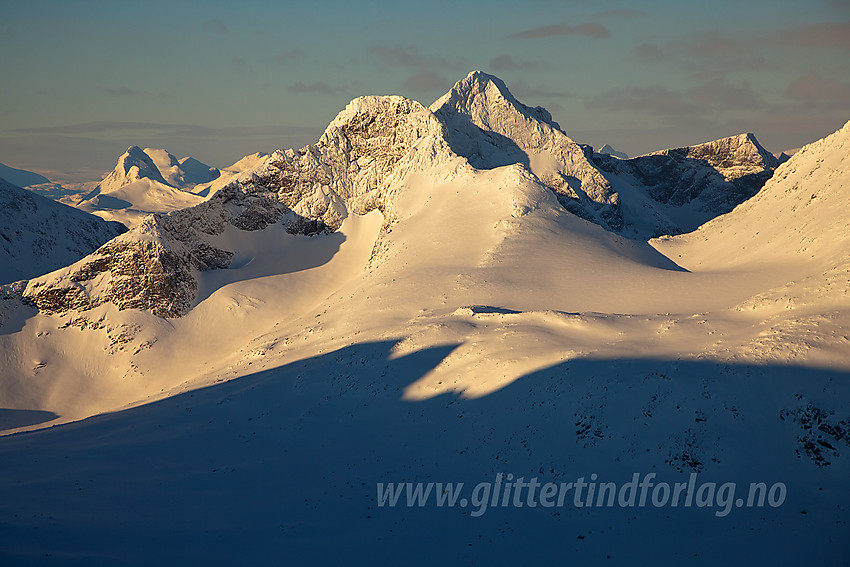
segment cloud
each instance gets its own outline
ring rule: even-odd
[[[850,49],[850,22],[838,23],[822,23],[792,27],[770,34],[730,34],[724,31],[714,29],[694,34],[686,38],[677,39],[664,44],[644,43],[633,48],[631,53],[643,61],[677,66],[696,76],[722,76],[729,72],[747,70],[762,70],[766,67],[778,65],[763,54],[763,50],[777,48],[797,48]]]
[[[652,114],[658,116],[681,115],[695,114],[700,111],[700,107],[685,99],[682,93],[674,91],[662,86],[619,88],[610,90],[597,97],[586,99],[585,104],[588,108],[618,111],[618,110]]]
[[[792,99],[831,108],[850,108],[850,84],[834,79],[821,77],[812,73],[810,73],[790,83],[787,89],[787,95]]]
[[[435,72],[427,71],[413,75],[404,82],[404,89],[416,92],[422,92],[445,91],[451,86],[444,78]]]
[[[539,62],[523,60],[515,60],[510,54],[501,54],[492,58],[489,63],[490,68],[495,71],[527,70],[540,68],[545,66],[543,63]]]
[[[850,49],[850,21],[839,23],[823,23],[797,26],[786,29],[772,38],[775,43],[785,46],[794,46],[827,48]]]
[[[462,65],[462,60],[458,58],[453,60],[442,57],[424,55],[420,53],[418,47],[410,45],[391,45],[376,44],[366,47],[367,54],[376,58],[385,65],[403,67],[448,66],[455,66]]]
[[[705,109],[720,110],[749,110],[763,108],[767,105],[757,93],[747,85],[741,86],[730,84],[720,79],[715,79],[705,83],[691,88],[686,91],[688,98]]]
[[[563,24],[557,24],[535,28],[522,32],[508,36],[508,39],[535,39],[556,36],[565,36],[574,35],[591,37],[596,38],[605,38],[611,35],[609,30],[602,25],[594,22],[590,22],[574,26]]]
[[[624,9],[618,9],[602,12],[594,15],[592,19],[635,19],[647,16],[644,12],[634,9],[626,8]]]
[[[136,96],[139,92],[126,87],[121,87],[116,89],[108,88],[107,87],[106,91],[110,96],[125,97]]]
[[[556,98],[568,98],[574,96],[570,93],[539,86],[533,86],[521,80],[511,82],[510,91],[516,96],[520,98],[527,97]]]
[[[730,72],[742,70],[762,70],[771,64],[760,51],[763,41],[754,36],[750,37],[729,34],[718,30],[709,30],[689,36],[685,39],[677,39],[662,45],[651,43],[645,43],[635,46],[631,53],[638,58],[649,63],[662,64],[679,67],[694,76],[705,78],[723,77]]]
[[[766,104],[757,93],[745,85],[732,85],[718,78],[683,90],[673,90],[663,86],[638,87],[613,89],[597,97],[585,99],[585,103],[588,108],[616,111],[624,111],[649,114],[661,117],[672,118],[687,116],[695,119],[712,114],[766,108]]]
[[[290,62],[306,59],[306,53],[300,49],[294,49],[292,50],[286,51],[276,56],[267,58],[267,61],[280,65],[284,65]]]
[[[328,95],[335,95],[340,89],[335,88],[324,82],[318,82],[307,84],[300,82],[293,84],[287,88],[292,92],[300,94],[310,93]]]
[[[171,124],[144,122],[124,122],[97,121],[91,122],[51,127],[22,128],[9,130],[16,133],[34,135],[94,135],[103,137],[115,134],[140,133],[147,135],[207,137],[238,137],[267,136],[279,134],[291,135],[306,132],[312,132],[316,129],[290,126],[261,126],[216,128],[187,124]]]
[[[229,30],[224,22],[217,18],[206,19],[202,24],[204,28],[220,34],[227,35],[229,34]]]

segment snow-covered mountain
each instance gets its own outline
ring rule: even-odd
[[[501,79],[479,72],[472,72],[432,105],[430,110],[446,126],[446,137],[453,151],[468,160],[471,165],[480,169],[489,169],[515,163],[522,164],[557,195],[562,204],[570,211],[613,231],[622,230],[624,223],[617,196],[610,184],[588,158],[592,153],[589,147],[580,146],[568,137],[545,109],[528,107],[516,100]]]
[[[22,188],[31,185],[37,185],[46,183],[50,183],[50,180],[42,175],[26,170],[14,168],[0,163],[0,177],[11,184]]]
[[[296,563],[371,563],[376,549],[407,564],[433,564],[452,559],[506,564],[629,561],[638,556],[657,563],[698,558],[708,565],[760,561],[829,564],[841,555],[850,476],[846,430],[850,417],[847,280],[850,210],[842,205],[850,179],[850,125],[799,152],[778,169],[749,134],[626,161],[602,156],[570,139],[543,109],[524,106],[497,78],[473,71],[430,107],[398,96],[355,98],[313,145],[252,159],[238,175],[196,206],[153,216],[80,261],[21,285],[3,287],[0,302],[0,392],[8,432],[107,414],[61,427],[0,439],[0,521],[22,528],[0,531],[0,546],[16,558],[112,554],[150,563],[161,557],[244,558],[284,558]],[[400,481],[482,482],[503,473],[544,482],[629,481],[634,473],[656,473],[656,482],[687,482],[690,472],[715,483],[785,483],[788,501],[781,507],[731,507],[722,519],[713,507],[500,507],[473,519],[469,507],[382,507],[374,484]],[[751,192],[750,179],[771,177],[756,196],[688,234],[641,241],[639,234],[676,233],[677,211],[730,204]],[[214,534],[237,523],[244,533],[238,549]],[[134,537],[119,537],[118,527],[133,519]],[[77,497],[98,513],[80,513]],[[436,547],[434,526],[445,528]]]
[[[220,176],[220,171],[216,168],[207,165],[191,157],[186,157],[179,160],[165,149],[145,148],[143,153],[149,156],[167,184],[177,188],[191,188],[196,185],[211,182]]]
[[[363,97],[355,100],[330,124],[316,145],[298,150],[278,150],[271,157],[254,160],[250,175],[223,187],[201,206],[175,211],[170,216],[145,219],[140,226],[91,258],[28,286],[26,297],[48,313],[91,308],[106,302],[125,307],[143,308],[165,317],[181,316],[192,306],[198,287],[198,271],[227,267],[236,250],[223,249],[212,241],[229,226],[252,232],[280,222],[288,232],[309,234],[337,230],[351,213],[362,215],[378,208],[388,228],[397,218],[395,194],[399,183],[410,175],[435,175],[451,163],[453,176],[463,167],[490,171],[513,163],[552,192],[566,209],[611,231],[653,235],[683,232],[679,226],[699,215],[710,219],[751,195],[777,163],[750,134],[628,160],[604,157],[599,169],[588,157],[593,152],[569,139],[543,108],[531,109],[515,99],[500,79],[474,71],[428,109],[403,97]],[[163,178],[160,167],[172,172],[177,162],[170,154],[131,147],[91,198],[106,206],[141,186],[146,199],[158,194],[154,187],[173,189]],[[654,211],[653,217],[637,206],[622,208],[620,193]],[[131,270],[139,285],[115,285],[116,273],[124,278]],[[158,198],[154,206],[164,209],[181,205]],[[608,171],[620,191],[616,192],[601,171]],[[676,207],[690,212],[670,220]],[[98,279],[99,285],[92,287],[78,284]]]
[[[827,137],[804,147],[782,164],[760,192],[728,214],[712,220],[694,232],[674,238],[666,237],[653,242],[654,246],[679,264],[691,270],[723,270],[782,267],[786,280],[744,301],[737,309],[763,316],[773,324],[758,340],[771,348],[800,356],[813,346],[808,342],[822,340],[816,334],[799,336],[789,329],[811,325],[832,327],[834,318],[843,316],[850,305],[850,210],[845,204],[850,186],[850,121],[844,127]],[[839,342],[844,349],[850,341],[844,335]]]
[[[626,153],[618,151],[610,145],[606,143],[598,151],[599,154],[609,155],[621,159],[629,159],[629,157]]]
[[[152,213],[163,213],[195,205],[203,201],[203,197],[191,192],[196,185],[209,182],[219,177],[220,172],[192,158],[179,160],[165,150],[148,148],[143,150],[137,146],[131,146],[119,159],[115,167],[96,188],[74,205],[79,208],[106,219],[122,221],[129,226],[135,225],[145,216]]]
[[[24,188],[36,194],[52,199],[56,199],[77,194],[74,190],[65,188],[60,184],[54,182],[42,175],[31,171],[14,168],[0,163],[0,178],[17,187]]]
[[[86,256],[114,237],[126,231],[123,225],[113,222],[106,222],[99,218],[40,196],[0,179],[0,283],[7,283],[35,277],[50,272]]]
[[[756,194],[773,173],[778,164],[777,159],[760,145],[753,134],[747,133],[693,146],[665,150],[629,159],[623,159],[597,154],[595,162],[605,173],[624,201],[625,215],[635,236],[642,238],[667,234],[690,232],[705,222],[727,212]],[[659,220],[646,222],[654,217]]]
[[[208,197],[227,185],[241,178],[249,176],[253,170],[265,164],[269,158],[269,154],[261,152],[256,153],[245,156],[230,166],[219,170],[219,176],[210,181],[197,184],[192,190],[193,193],[203,197]]]

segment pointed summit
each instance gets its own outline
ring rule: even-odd
[[[511,164],[522,164],[542,182],[558,195],[558,199],[567,210],[613,230],[619,230],[623,224],[617,196],[610,184],[590,161],[584,149],[566,135],[548,111],[541,107],[529,107],[516,99],[500,78],[474,70],[429,108],[446,127],[446,138],[454,152],[466,158],[472,166],[481,169],[490,169]]]
[[[496,125],[497,121],[503,119],[512,111],[529,120],[539,121],[559,130],[560,126],[552,118],[551,114],[543,107],[529,107],[517,100],[502,80],[495,76],[475,70],[454,85],[451,90],[433,104],[430,108],[436,114],[446,113],[450,109],[469,116],[474,123],[486,125],[490,129]]]
[[[599,149],[597,153],[611,156],[620,159],[629,159],[629,156],[623,152],[620,152],[610,145],[606,143]]]
[[[134,145],[129,147],[125,153],[121,155],[115,168],[104,180],[101,184],[102,192],[107,191],[103,188],[107,186],[112,187],[117,182],[121,182],[119,186],[144,178],[146,178],[166,184],[167,183],[152,158],[139,147]]]

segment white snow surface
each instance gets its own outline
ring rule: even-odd
[[[834,564],[846,556],[846,515],[850,491],[850,403],[850,211],[850,125],[794,154],[754,197],[689,234],[644,242],[605,231],[603,213],[624,194],[665,216],[665,210],[622,175],[609,180],[543,110],[524,106],[494,77],[474,71],[429,108],[400,97],[361,97],[337,115],[316,145],[247,160],[236,183],[221,186],[196,208],[149,218],[117,241],[131,247],[150,243],[186,256],[210,249],[229,252],[226,267],[191,271],[195,287],[185,314],[165,319],[106,300],[88,308],[43,312],[20,302],[21,290],[7,289],[0,303],[0,422],[6,433],[38,430],[0,438],[0,551],[14,562],[33,562],[48,555],[72,562],[246,561],[328,564],[660,564]],[[780,508],[735,508],[723,519],[707,508],[504,507],[473,519],[469,508],[379,507],[376,482],[491,482],[497,472],[558,483],[597,474],[600,482],[627,482],[635,472],[658,474],[657,481],[681,482],[693,471],[705,481],[786,483],[788,499]],[[75,275],[96,256],[28,283],[28,290],[77,285],[88,297],[108,297],[123,280],[115,270],[86,279]],[[597,225],[564,210],[563,196],[575,193]],[[302,219],[318,220],[335,231],[292,234]],[[291,210],[254,223],[259,212]]]

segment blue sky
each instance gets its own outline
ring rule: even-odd
[[[693,2],[654,0],[642,2],[567,0],[416,2],[315,0],[311,2],[150,0],[146,2],[32,0],[3,4],[0,22],[0,163],[79,178],[111,167],[127,145],[164,147],[179,157],[192,155],[213,165],[226,166],[248,153],[310,144],[350,99],[363,94],[402,94],[428,105],[474,68],[500,75],[523,103],[546,106],[572,138],[598,147],[607,142],[631,155],[751,131],[772,151],[800,146],[834,131],[850,118],[850,2],[843,0],[768,0]]]

